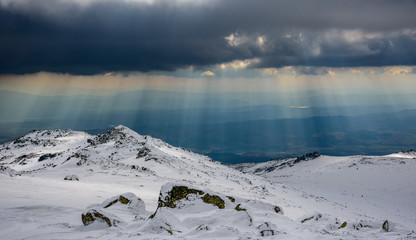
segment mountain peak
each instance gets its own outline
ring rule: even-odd
[[[110,141],[115,141],[115,142],[120,144],[131,143],[135,144],[142,143],[146,141],[146,137],[141,135],[127,127],[122,125],[118,125],[118,126],[112,128],[106,132],[107,133],[97,135],[94,140],[101,144],[106,143]]]
[[[114,127],[111,129],[125,130],[125,129],[128,130],[133,131],[131,129],[123,125],[118,125]]]

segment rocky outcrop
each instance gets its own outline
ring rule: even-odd
[[[79,181],[79,177],[77,175],[73,174],[74,175],[69,175],[64,178],[64,180],[73,181]]]
[[[149,214],[145,209],[145,205],[142,200],[132,193],[125,193],[108,199],[100,204],[92,205],[90,206],[82,213],[81,218],[84,225],[89,225],[95,223],[104,223],[109,227],[122,225],[122,224],[140,220],[144,221]]]
[[[154,214],[151,215],[148,220],[140,229],[141,231],[152,232],[157,234],[178,235],[192,236],[192,234],[200,234],[201,231],[207,233],[220,229],[231,234],[241,233],[240,231],[257,232],[259,236],[270,236],[278,233],[277,225],[270,222],[273,218],[278,219],[282,217],[283,212],[280,207],[258,201],[229,196],[207,190],[199,189],[189,185],[169,183],[162,186],[158,202],[158,207]]]
[[[9,167],[5,166],[0,166],[0,174],[4,174],[9,176],[12,177],[18,175],[19,175],[19,173],[13,169]]]

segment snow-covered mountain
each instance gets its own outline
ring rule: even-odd
[[[244,239],[273,238],[294,239],[346,239],[351,238],[384,239],[415,238],[415,228],[416,161],[414,152],[379,157],[357,156],[349,157],[307,156],[303,159],[292,159],[255,164],[238,165],[231,168],[204,156],[168,144],[158,139],[140,135],[124,126],[117,126],[104,134],[93,136],[86,133],[68,130],[54,130],[34,131],[14,141],[0,145],[0,229],[5,239],[80,239],[89,238],[112,239],[168,239],[175,238],[200,239]]]

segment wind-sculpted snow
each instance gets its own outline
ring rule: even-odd
[[[162,186],[158,202],[158,208],[145,224],[139,228],[139,231],[148,232],[165,235],[172,235],[193,238],[207,237],[208,238],[218,238],[242,236],[249,237],[256,237],[268,235],[278,235],[277,223],[282,222],[290,222],[289,218],[282,216],[281,211],[275,212],[279,207],[258,201],[229,196],[203,189],[197,189],[192,186],[179,184],[169,183]]]
[[[123,126],[117,126],[106,133],[94,136],[83,132],[67,130],[46,130],[34,131],[14,141],[0,145],[0,227],[3,239],[83,239],[87,238],[110,239],[220,239],[276,238],[287,239],[383,239],[414,238],[416,226],[414,201],[416,164],[411,151],[387,156],[363,156],[341,157],[316,156],[272,162],[240,165],[236,170],[204,156],[168,144],[159,139],[141,135]],[[135,206],[130,199],[140,199]]]

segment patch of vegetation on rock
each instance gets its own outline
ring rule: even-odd
[[[227,196],[227,197],[230,201],[234,203],[235,202],[235,198],[230,196]]]
[[[315,219],[313,220],[317,221],[323,216],[320,214],[316,214],[312,216],[304,219],[300,222],[303,223],[304,223],[310,220]]]
[[[303,223],[310,220],[314,218],[312,215],[311,217],[303,219],[301,222]]]
[[[93,223],[93,222],[97,220],[105,222],[110,227],[114,225],[115,226],[119,223],[118,221],[114,219],[112,222],[108,217],[96,210],[92,209],[84,214],[82,214],[82,221],[85,226],[86,226]]]
[[[240,204],[238,204],[234,209],[237,211],[242,211],[246,213],[249,219],[250,223],[253,223],[253,219],[252,218],[247,211],[247,209],[239,207],[242,205]]]
[[[198,194],[203,196],[204,192],[199,190],[189,188],[185,186],[173,186],[171,190],[168,192],[168,196],[167,196],[162,200],[160,196],[159,198],[159,202],[158,207],[164,207],[175,208],[176,206],[175,202],[182,199],[186,198],[189,194]]]
[[[148,217],[151,219],[153,219],[156,215],[158,209],[156,209],[156,210],[153,214]]]
[[[225,203],[223,199],[222,199],[218,196],[214,195],[210,195],[207,193],[201,198],[203,201],[203,202],[215,205],[216,206],[221,209],[224,209],[225,205]]]
[[[107,208],[119,202],[122,204],[126,205],[132,203],[134,199],[132,198],[136,198],[136,196],[127,194],[122,194],[117,198],[112,201],[111,201],[104,206],[104,208]]]
[[[345,228],[347,226],[347,222],[343,222],[338,228],[338,229]]]
[[[238,204],[235,208],[236,211],[246,211],[246,209],[242,208],[240,208],[240,205],[242,204]]]
[[[132,201],[131,200],[122,195],[121,195],[118,200],[120,200],[118,201],[122,204],[128,204]]]
[[[148,213],[145,209],[145,205],[142,200],[132,193],[125,193],[120,195],[115,196],[106,200],[100,204],[90,205],[82,214],[82,221],[84,225],[88,225],[92,223],[97,220],[101,222],[105,222],[109,226],[116,226],[120,223],[124,223],[130,221],[139,219],[144,220]]]

